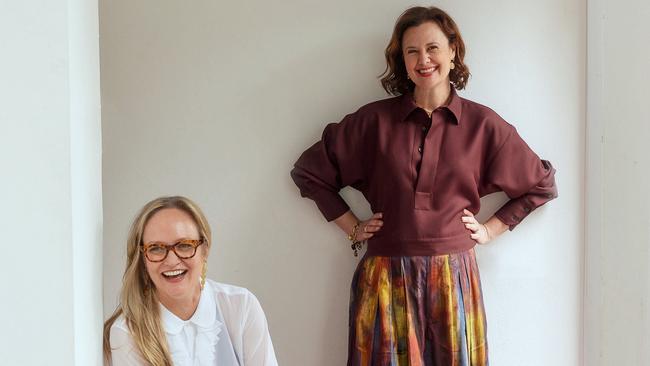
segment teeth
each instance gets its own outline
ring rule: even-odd
[[[163,272],[163,275],[166,276],[170,277],[180,275],[187,271],[185,270],[173,270],[175,271],[171,271]]]
[[[432,67],[427,69],[422,69],[418,70],[418,72],[423,73],[429,73],[434,71],[435,69],[436,68]]]

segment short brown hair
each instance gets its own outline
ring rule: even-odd
[[[385,51],[385,55],[387,66],[380,79],[383,87],[389,94],[396,95],[405,94],[414,90],[415,84],[408,78],[403,57],[402,44],[403,36],[406,30],[412,27],[418,26],[426,22],[432,22],[438,25],[449,41],[450,46],[455,50],[456,54],[454,60],[455,68],[451,70],[449,76],[451,82],[457,90],[464,89],[470,75],[469,69],[464,62],[465,46],[458,27],[452,18],[444,11],[436,7],[418,7],[409,8],[401,14],[396,22],[391,39]]]

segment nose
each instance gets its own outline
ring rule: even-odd
[[[427,64],[429,60],[429,56],[427,52],[423,51],[420,51],[418,54],[418,63],[421,64]]]
[[[180,259],[172,249],[169,249],[167,256],[164,260],[163,262],[170,265],[174,265],[180,262]]]

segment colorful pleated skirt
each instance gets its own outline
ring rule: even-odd
[[[464,252],[437,256],[393,257],[366,256],[360,261],[354,276],[351,289],[348,366],[488,366],[485,316],[479,274],[473,249]]]

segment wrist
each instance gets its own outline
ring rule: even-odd
[[[361,223],[357,221],[357,222],[353,227],[350,234],[348,236],[348,240],[352,241],[351,242],[351,248],[353,251],[355,257],[359,256],[358,255],[358,252],[361,248],[362,244],[361,243],[357,238],[358,229],[359,229]]]
[[[349,240],[353,243],[354,243],[358,242],[357,237],[358,230],[360,226],[360,222],[357,221],[353,226],[348,235],[348,240]]]
[[[488,240],[492,240],[493,238],[491,234],[490,230],[487,224],[481,224],[484,226],[486,233],[487,238]]]

